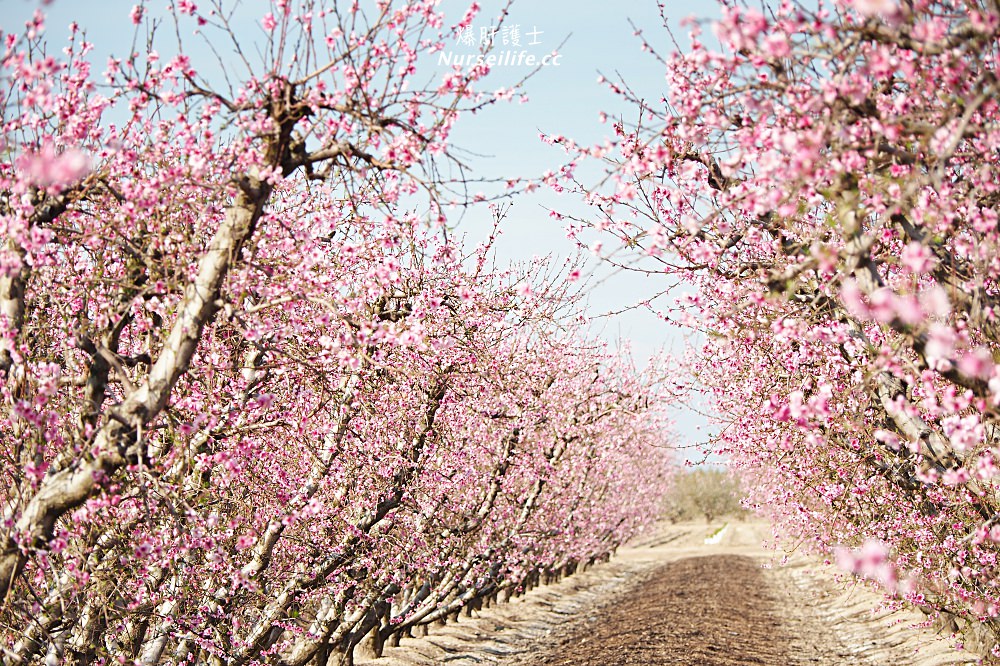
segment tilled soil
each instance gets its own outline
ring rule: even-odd
[[[881,597],[864,587],[834,580],[834,572],[807,557],[794,556],[785,566],[773,565],[773,552],[760,547],[768,532],[766,524],[736,522],[728,526],[695,524],[665,525],[620,550],[610,563],[594,566],[554,584],[538,587],[507,603],[497,604],[443,627],[433,626],[430,636],[404,639],[400,646],[387,648],[383,659],[360,658],[356,666],[654,666],[666,664],[692,666],[952,666],[977,664],[976,656],[952,648],[954,637],[915,627],[924,617],[915,611],[872,611]]]
[[[737,555],[714,555],[687,558],[658,567],[636,588],[639,592],[624,596],[558,640],[552,652],[529,663],[539,666],[649,666],[672,665],[711,666],[805,664],[800,655],[788,654],[791,638],[784,630],[776,598],[770,592],[758,559]]]

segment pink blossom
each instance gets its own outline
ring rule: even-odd
[[[958,452],[963,453],[976,447],[983,439],[985,435],[985,430],[977,413],[964,416],[952,415],[942,419],[942,429]]]
[[[42,150],[36,153],[26,156],[24,169],[29,178],[40,187],[63,187],[73,184],[88,174],[92,167],[90,157],[80,149],[70,148],[57,153],[51,145],[46,145]]]
[[[770,56],[777,58],[787,57],[791,52],[791,46],[787,37],[783,34],[777,32],[769,35],[762,40],[762,45],[765,52]]]
[[[898,10],[898,6],[894,0],[850,0],[853,7],[860,13],[866,16],[873,16],[878,14],[889,15],[894,15]]]
[[[262,19],[261,23],[265,31],[272,32],[276,28],[277,24],[276,20],[272,12],[268,12]]]
[[[478,2],[472,2],[466,11],[466,12],[462,19],[455,27],[456,31],[469,27],[481,8]]]
[[[953,486],[967,483],[970,480],[971,476],[966,468],[947,469],[942,475],[942,481],[944,484]]]
[[[885,286],[874,291],[870,296],[870,313],[876,320],[884,323],[888,323],[894,320],[897,315],[897,310],[898,300],[894,292]]]
[[[931,315],[939,317],[946,317],[951,311],[950,299],[944,289],[937,284],[919,293],[919,300],[923,308],[928,311]]]
[[[898,296],[895,303],[896,315],[903,323],[912,326],[916,326],[924,322],[926,318],[926,314],[918,298],[912,295]]]
[[[982,347],[978,347],[961,356],[958,362],[958,367],[960,371],[967,375],[983,379],[988,379],[992,375],[994,366],[993,357],[989,349]]]
[[[954,348],[957,338],[955,332],[951,327],[941,324],[934,324],[929,328],[927,340],[924,349],[924,354],[930,366],[935,369],[946,370],[951,367],[951,359],[954,354]]]
[[[850,278],[845,278],[841,283],[841,297],[847,310],[854,316],[859,319],[864,320],[871,318],[871,312],[867,305],[863,299],[862,293],[856,282]]]
[[[251,531],[239,537],[236,542],[236,550],[242,551],[254,546],[257,541],[257,535],[252,529]]]
[[[936,263],[932,253],[926,246],[916,242],[910,242],[902,251],[900,255],[900,260],[901,264],[914,273],[917,274],[927,273],[933,269]]]
[[[24,466],[24,472],[35,480],[36,482],[41,480],[44,477],[50,463],[44,461],[40,464],[29,463]]]
[[[851,549],[839,547],[835,550],[837,566],[848,572],[877,581],[890,593],[895,593],[899,584],[896,568],[889,558],[889,547],[884,542],[872,539],[868,539],[860,549]]]

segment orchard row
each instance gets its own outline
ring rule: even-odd
[[[214,89],[185,54],[161,59],[152,48],[112,62],[100,76],[92,73],[86,40],[75,31],[63,56],[49,56],[40,15],[23,34],[6,33],[2,69],[4,157],[0,169],[5,246],[0,254],[0,339],[3,529],[0,535],[0,609],[5,663],[347,663],[363,638],[372,648],[474,606],[601,558],[653,518],[668,479],[667,432],[658,385],[586,335],[569,267],[538,262],[519,271],[495,268],[489,243],[469,250],[449,232],[443,212],[460,182],[448,182],[448,134],[459,113],[494,101],[473,91],[485,70],[451,74],[426,90],[415,76],[419,54],[439,48],[444,32],[432,1],[380,6],[369,15],[338,3],[277,4],[265,23],[269,33],[264,66]],[[201,14],[187,2],[176,5],[174,18],[185,30],[199,25],[241,52],[221,13]]]
[[[650,105],[616,84],[608,84],[642,113],[640,126],[615,125],[616,143],[590,150],[555,136],[577,165],[600,157],[614,162],[610,189],[563,181],[593,203],[592,216],[569,220],[570,232],[586,245],[594,227],[616,236],[647,268],[689,288],[662,317],[703,332],[703,343],[690,354],[691,382],[711,396],[721,425],[717,449],[748,477],[749,502],[771,516],[782,535],[877,583],[893,598],[910,602],[929,612],[955,615],[993,643],[1000,634],[1000,441],[997,429],[1000,418],[1000,95],[1000,9],[995,4],[954,0],[838,0],[810,5],[782,1],[762,10],[726,2],[709,38],[698,21],[688,22],[690,49],[659,55],[668,86],[662,103]],[[651,31],[642,36],[644,51],[659,51]]]

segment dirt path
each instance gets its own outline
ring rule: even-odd
[[[918,613],[871,614],[876,596],[860,586],[844,592],[833,580],[831,571],[804,558],[794,559],[790,565],[767,567],[773,553],[762,548],[767,526],[736,522],[707,544],[706,539],[722,525],[670,525],[621,551],[610,563],[597,566],[553,585],[540,587],[507,604],[496,605],[458,623],[434,628],[428,637],[404,640],[400,647],[388,649],[383,659],[357,663],[373,666],[425,666],[430,664],[520,666],[726,666],[759,664],[769,666],[934,666],[976,663],[970,655],[952,648],[949,639],[913,626],[921,619]]]
[[[755,559],[741,555],[711,555],[686,558],[656,569],[630,594],[562,637],[551,654],[528,662],[542,666],[603,666],[610,664],[645,666],[684,664],[718,666],[797,663],[787,654],[790,639],[777,612],[778,599],[769,591],[763,570]]]

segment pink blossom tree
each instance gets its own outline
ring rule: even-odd
[[[931,611],[947,611],[997,632],[1000,522],[997,488],[997,406],[1000,401],[997,198],[1000,138],[997,63],[1000,11],[990,3],[926,0],[876,2],[841,0],[810,5],[782,1],[760,9],[726,2],[714,31],[720,47],[706,46],[698,21],[689,21],[691,47],[659,56],[653,37],[640,37],[666,72],[666,95],[655,102],[635,98],[625,84],[607,83],[635,107],[637,124],[616,123],[613,143],[589,149],[555,136],[577,162],[599,158],[611,163],[608,179],[601,186],[576,185],[595,212],[569,221],[568,232],[585,246],[594,230],[615,236],[640,269],[661,274],[686,290],[662,316],[704,333],[691,361],[692,384],[712,395],[720,418],[717,449],[753,479],[749,502],[771,512],[781,533],[828,554],[839,548],[850,569],[878,579],[886,590]]]
[[[4,660],[14,663],[204,663],[347,664],[362,641],[372,650],[467,607],[602,557],[649,521],[666,481],[665,423],[655,378],[641,375],[587,337],[574,318],[577,298],[557,272],[499,270],[491,262],[489,244],[470,252],[444,232],[453,184],[441,175],[449,163],[448,136],[460,112],[480,110],[496,97],[476,92],[486,68],[419,78],[420,56],[440,49],[448,29],[433,2],[377,3],[367,14],[355,4],[277,1],[258,21],[266,37],[255,66],[222,4],[179,2],[174,7],[177,35],[191,27],[211,32],[246,70],[217,85],[184,50],[167,59],[150,47],[109,64],[100,88],[91,72],[90,46],[74,26],[64,57],[48,56],[40,13],[22,32],[5,33],[0,75],[4,111],[0,190],[5,244],[0,255],[0,351],[3,502],[0,560]],[[143,26],[142,6],[131,17]]]

